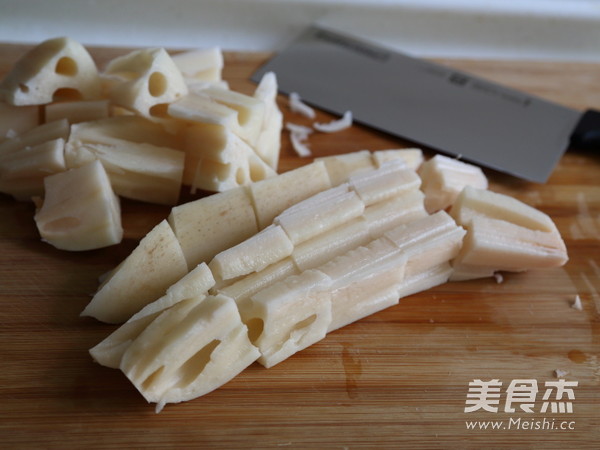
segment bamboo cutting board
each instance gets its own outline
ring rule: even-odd
[[[570,260],[563,268],[506,275],[502,284],[490,279],[448,284],[402,299],[400,304],[337,331],[319,343],[268,370],[256,364],[218,390],[194,401],[168,406],[158,415],[119,371],[95,365],[87,351],[115,328],[79,316],[97,286],[97,278],[125,258],[143,235],[168,214],[169,208],[123,200],[124,240],[119,246],[81,253],[62,252],[40,241],[33,220],[34,206],[0,195],[0,445],[4,448],[338,448],[596,448],[600,447],[600,156],[582,153],[567,153],[546,185],[531,184],[488,171],[492,189],[518,198],[553,216],[567,244]],[[442,62],[573,107],[600,107],[600,64],[446,60]],[[334,134],[314,134],[310,142],[316,156],[370,149],[398,148],[411,145],[360,126]],[[269,55],[227,53],[224,75],[234,89],[249,93],[254,87],[247,78]],[[498,412],[481,409],[465,413],[470,382],[499,380]],[[0,45],[0,75],[4,75],[28,46]],[[309,162],[295,156],[284,133],[280,172]],[[513,380],[522,380],[539,389],[533,398],[516,397],[508,404]],[[560,399],[552,386],[556,369],[566,371],[567,390]],[[98,65],[126,50],[93,49]],[[290,113],[284,98],[279,99],[286,118],[299,124],[307,121]],[[551,411],[560,404],[570,403],[573,412]],[[581,298],[583,311],[570,307],[577,294]],[[525,403],[533,405],[531,414],[520,409]],[[320,112],[317,120],[326,121],[332,117]],[[182,201],[193,198],[184,193]]]

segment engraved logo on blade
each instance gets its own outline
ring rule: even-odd
[[[530,97],[522,94],[485,81],[470,77],[463,73],[457,72],[451,72],[446,79],[452,84],[459,87],[468,87],[476,91],[489,95],[494,96],[502,100],[507,101],[519,106],[526,107],[530,105],[531,101]]]
[[[466,75],[460,73],[454,72],[449,76],[448,80],[452,83],[459,86],[463,86],[467,84],[469,80],[469,77],[465,76]]]

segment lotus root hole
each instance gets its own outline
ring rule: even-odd
[[[162,95],[166,92],[167,88],[167,80],[165,76],[160,72],[154,72],[149,76],[148,87],[149,93],[154,97],[158,97]]]
[[[57,62],[55,67],[55,71],[57,74],[71,77],[77,75],[78,71],[78,67],[76,62],[72,58],[68,57],[61,57]]]

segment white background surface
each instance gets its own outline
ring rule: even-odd
[[[87,45],[142,47],[147,46],[160,46],[180,49],[218,46],[226,50],[259,50],[276,51],[293,39],[304,27],[315,21],[321,21],[391,46],[399,50],[418,56],[600,61],[600,0],[371,0],[237,0],[0,0],[0,41],[35,43],[55,36],[69,36]]]

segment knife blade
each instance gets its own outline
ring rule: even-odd
[[[474,75],[422,59],[413,57],[360,38],[324,26],[312,25],[283,51],[276,54],[252,75],[251,79],[257,83],[265,72],[272,71],[276,74],[280,93],[298,92],[304,101],[331,113],[340,115],[350,109],[356,122],[450,155],[534,182],[545,182],[569,145],[600,149],[600,111],[590,110],[583,112],[495,83]]]

